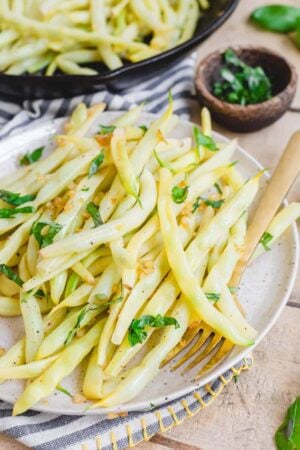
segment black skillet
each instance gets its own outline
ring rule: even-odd
[[[210,9],[200,18],[193,38],[178,46],[151,58],[137,63],[127,63],[122,67],[112,71],[108,69],[101,63],[91,65],[98,70],[99,74],[90,76],[74,75],[68,75],[57,73],[55,75],[47,77],[41,74],[23,75],[12,75],[0,74],[0,98],[13,100],[45,98],[71,97],[77,95],[91,93],[107,87],[112,92],[119,92],[136,84],[140,81],[150,78],[157,75],[169,67],[176,64],[186,54],[203,41],[225,22],[235,9],[239,0],[212,0]]]

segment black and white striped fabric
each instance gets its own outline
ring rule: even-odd
[[[148,412],[130,413],[127,417],[110,420],[106,417],[90,416],[74,416],[56,415],[31,411],[17,417],[11,417],[11,405],[0,401],[0,431],[8,434],[14,437],[31,448],[38,450],[57,450],[69,448],[76,450],[121,450],[153,435],[180,423],[186,418],[193,415],[212,401],[217,393],[231,380],[233,376],[251,365],[249,357],[212,383],[208,392],[203,388],[185,397]],[[138,103],[145,102],[145,110],[152,113],[159,112],[168,104],[168,90],[172,91],[175,112],[183,118],[188,118],[197,111],[197,105],[193,93],[193,81],[195,57],[191,56],[159,77],[154,78],[116,95],[108,91],[102,91],[95,94],[68,99],[25,101],[22,105],[0,101],[0,138],[2,139],[9,135],[17,134],[21,128],[28,126],[35,120],[67,116],[79,102],[84,102],[89,105],[104,101],[110,110],[125,110]]]

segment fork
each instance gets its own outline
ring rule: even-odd
[[[284,151],[264,192],[260,200],[247,231],[243,253],[237,263],[230,281],[229,285],[237,287],[256,247],[275,214],[295,180],[300,170],[300,131],[293,134]],[[210,355],[209,359],[201,370],[196,374],[195,379],[214,368],[218,364],[231,352],[234,346],[231,342],[215,332],[215,331],[201,320],[190,325],[179,344],[169,353],[163,363],[163,366],[172,360],[187,347],[197,336],[197,340],[191,347],[177,362],[171,369],[175,370],[191,359],[189,363],[184,369],[185,372],[193,368]],[[242,308],[235,295],[235,300],[242,311]]]

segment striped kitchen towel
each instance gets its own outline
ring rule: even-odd
[[[228,382],[241,371],[251,366],[252,360],[248,357],[204,388],[200,388],[184,397],[148,411],[130,413],[126,416],[110,419],[105,416],[72,416],[48,414],[35,411],[30,411],[18,417],[11,417],[11,405],[0,401],[0,431],[8,434],[31,448],[38,450],[58,450],[62,449],[85,450],[120,450],[128,447],[132,447],[142,440],[147,440],[156,433],[165,431],[181,423],[187,418],[192,416],[212,401]],[[163,75],[144,82],[129,90],[124,91],[116,95],[108,91],[102,91],[95,94],[66,99],[26,101],[21,105],[0,101],[0,138],[17,133],[24,127],[28,126],[35,120],[42,120],[69,115],[76,105],[82,101],[89,105],[104,101],[110,110],[125,110],[138,103],[145,102],[145,110],[154,113],[159,112],[166,107],[168,100],[168,90],[172,91],[175,112],[183,118],[195,117],[199,109],[193,93],[193,81],[195,56],[191,56],[167,71]]]

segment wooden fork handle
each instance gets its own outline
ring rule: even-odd
[[[300,131],[293,134],[286,148],[283,153],[270,181],[269,182],[256,210],[250,224],[246,235],[244,251],[236,266],[230,282],[230,286],[238,286],[244,271],[255,249],[261,238],[281,204],[300,171]]]

